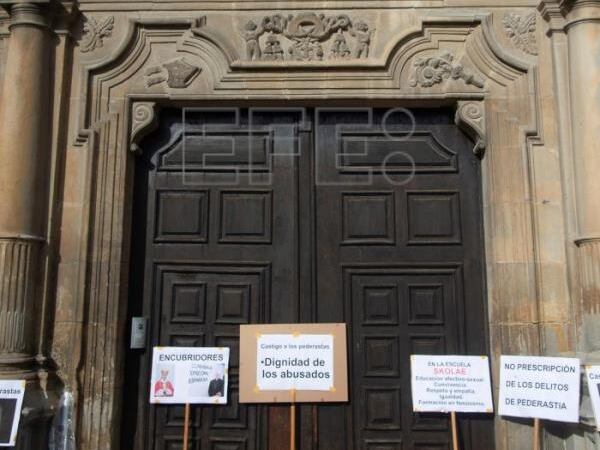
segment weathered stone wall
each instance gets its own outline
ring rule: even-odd
[[[228,101],[301,100],[321,104],[351,99],[359,102],[384,101],[389,104],[456,102],[459,122],[476,138],[482,158],[489,328],[493,361],[501,354],[577,355],[592,363],[598,349],[600,215],[597,148],[600,108],[590,90],[600,85],[600,41],[598,3],[593,1],[485,0],[373,0],[324,2],[238,1],[143,1],[82,1],[75,10],[68,1],[51,7],[52,37],[51,66],[52,95],[47,99],[48,147],[48,188],[37,195],[49,212],[43,227],[44,250],[39,259],[41,327],[39,349],[41,371],[49,374],[55,394],[63,389],[74,394],[78,449],[117,449],[122,372],[121,336],[126,332],[125,313],[128,278],[133,149],[152,124],[156,108],[162,105]],[[579,429],[555,426],[544,436],[548,448],[596,448],[596,434],[583,426]],[[498,450],[531,447],[531,426],[498,418],[496,435]],[[311,19],[329,35],[314,47],[295,46],[287,34],[300,33],[298,17]],[[0,15],[0,81],[5,72],[7,26]],[[8,173],[0,183],[15,183]],[[9,237],[8,229],[0,229],[0,238]],[[0,147],[0,157],[13,155]]]

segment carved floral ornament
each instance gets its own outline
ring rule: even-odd
[[[285,16],[278,14],[263,17],[260,23],[250,20],[245,24],[241,33],[246,45],[246,60],[281,61],[287,60],[302,61],[320,61],[330,59],[363,59],[368,58],[373,31],[366,22],[359,20],[354,21],[344,14],[332,16],[327,16],[310,12],[305,12],[294,15]],[[261,39],[263,35],[267,36]]]
[[[536,13],[534,12],[524,17],[514,13],[506,13],[503,19],[504,30],[506,34],[517,48],[526,53],[533,55],[537,55],[537,44],[535,32],[536,32]]]
[[[443,82],[449,79],[457,80],[462,79],[465,84],[471,84],[480,88],[484,88],[484,82],[474,75],[471,71],[467,69],[461,64],[455,62],[455,57],[450,51],[445,51],[437,56],[421,57],[416,58],[414,62],[411,76],[409,80],[410,87],[430,87]]]
[[[83,37],[80,44],[81,52],[85,53],[93,51],[97,48],[103,47],[105,37],[106,38],[112,36],[114,25],[114,16],[108,16],[98,20],[93,17],[86,18],[83,30]]]

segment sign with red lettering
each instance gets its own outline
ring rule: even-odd
[[[161,404],[227,404],[228,380],[229,348],[217,347],[154,347],[153,352],[150,393],[150,402]]]
[[[487,356],[437,355],[411,355],[411,381],[413,408],[415,412],[476,412],[493,413],[493,404],[491,388],[489,362]]]
[[[579,422],[580,385],[580,361],[576,358],[545,357],[527,356],[510,356],[502,355],[500,359],[500,375],[499,414],[505,416],[546,419],[567,422]]]

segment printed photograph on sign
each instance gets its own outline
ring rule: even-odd
[[[240,325],[240,403],[342,402],[348,400],[347,371],[346,324],[265,324],[261,325]]]
[[[596,429],[600,432],[600,366],[596,365],[594,366],[586,366],[586,378],[590,397],[595,417],[596,425]]]
[[[545,419],[549,420],[575,423],[579,421],[580,383],[580,361],[576,358],[564,358],[525,356],[510,356],[502,355],[500,359],[500,371],[499,414],[505,416]]]
[[[153,353],[150,396],[150,403],[179,404],[227,404],[227,399],[229,348],[191,347],[155,347]]]
[[[493,408],[489,363],[487,356],[437,355],[411,355],[411,389],[414,412],[438,412],[493,413]]]
[[[0,447],[11,447],[15,445],[18,432],[18,428],[21,414],[22,404],[25,391],[25,381],[19,380],[0,380]]]

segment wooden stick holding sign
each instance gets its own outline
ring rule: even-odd
[[[186,402],[184,412],[184,422],[183,443],[183,450],[187,450],[189,446],[189,428],[190,404]]]
[[[451,420],[452,436],[453,450],[459,450],[458,441],[458,434],[457,425],[456,412],[452,410],[451,415]]]
[[[290,418],[290,450],[296,450],[296,390],[292,388],[291,393]]]
[[[217,347],[154,347],[153,352],[150,394],[150,403],[157,404],[184,404],[183,449],[187,450],[189,446],[190,434],[190,404],[227,404],[229,348]]]
[[[535,418],[534,421],[534,430],[533,445],[533,449],[536,450],[540,450],[540,438],[541,422],[539,418]]]
[[[438,355],[411,355],[411,383],[413,407],[413,411],[421,413],[432,412],[450,413],[453,450],[459,450],[458,436],[457,413],[493,413],[493,408],[488,357],[484,356]],[[446,381],[449,376],[453,381]]]

